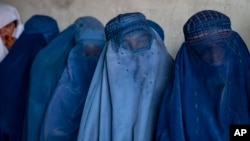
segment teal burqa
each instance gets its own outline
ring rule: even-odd
[[[41,128],[44,120],[44,116],[49,102],[57,84],[67,63],[67,59],[70,51],[75,45],[75,41],[76,33],[83,27],[81,19],[77,19],[74,23],[64,30],[53,40],[43,49],[42,49],[36,57],[32,65],[30,77],[30,83],[27,114],[27,141],[38,141],[40,137]]]
[[[77,33],[76,38],[76,44],[71,50],[68,59],[67,64],[58,83],[52,98],[49,103],[44,122],[44,127],[41,136],[41,140],[50,141],[76,141],[77,139],[83,108],[90,84],[93,75],[101,52],[105,43],[104,27],[101,22],[96,19],[97,18],[86,16],[88,17],[82,17],[83,28]]]

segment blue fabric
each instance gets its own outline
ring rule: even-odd
[[[157,23],[153,21],[148,19],[147,21],[148,25],[154,29],[159,35],[164,42],[164,31],[161,26]]]
[[[108,40],[106,45],[99,59],[87,96],[82,116],[81,124],[78,137],[78,141],[125,141],[149,141],[153,140],[154,133],[156,125],[156,121],[159,110],[160,103],[163,95],[164,90],[172,75],[172,60],[168,53],[164,44],[156,32],[151,29],[147,24],[145,16],[140,13],[125,13],[111,19],[105,27],[105,34]]]
[[[47,106],[49,102],[57,84],[67,63],[67,59],[70,51],[75,45],[76,33],[83,28],[83,23],[81,19],[77,19],[75,22],[63,31],[43,49],[39,53],[36,57],[32,65],[30,79],[30,85],[28,102],[27,125],[27,141],[38,141],[40,137],[40,134]]]
[[[25,110],[26,106],[29,81],[29,77],[31,65],[36,55],[39,51],[41,49],[49,43],[44,39],[44,35],[49,33],[52,36],[56,36],[58,32],[58,27],[56,21],[50,17],[41,15],[35,15],[28,20],[25,24],[25,29],[24,31],[15,43],[9,53],[0,65],[0,127],[0,141],[17,141],[21,140],[21,135],[23,127],[24,117]],[[45,30],[37,30],[35,29],[46,27],[48,28]],[[31,26],[36,28],[28,28]]]
[[[205,10],[197,13],[190,18],[184,26],[185,40],[177,55],[175,62],[175,73],[171,88],[167,90],[162,105],[158,123],[157,134],[157,141],[182,141],[186,140],[195,141],[229,141],[230,125],[235,124],[250,124],[250,55],[244,42],[238,34],[230,28],[230,19],[225,15],[219,12],[210,10]]]
[[[59,29],[56,20],[51,17],[43,15],[34,15],[31,19],[26,22],[24,26],[25,29],[30,29],[23,31],[29,34],[43,33],[42,34],[46,42],[48,43],[58,35]],[[33,24],[35,23],[40,23],[38,24]]]
[[[51,141],[76,141],[77,139],[83,109],[89,86],[93,76],[98,59],[105,42],[104,26],[96,19],[92,17],[83,17],[82,20],[84,23],[84,29],[80,30],[77,36],[76,41],[76,45],[71,50],[68,59],[67,64],[58,83],[52,98],[50,102],[46,113],[44,125],[44,129],[42,135],[42,140]]]

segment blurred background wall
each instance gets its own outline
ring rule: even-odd
[[[167,44],[167,48],[170,54],[175,57],[178,50],[184,40],[184,37],[182,29],[187,19],[200,10],[211,9],[219,11],[225,14],[231,18],[232,28],[239,33],[244,40],[248,46],[249,51],[250,49],[250,0],[0,0],[0,2],[8,3],[16,7],[19,11],[23,22],[26,22],[32,15],[37,14],[42,14],[49,15],[56,19],[58,23],[61,31],[62,30],[75,21],[78,17],[85,16],[93,16],[99,19],[104,25],[112,18],[122,13],[131,12],[140,12],[144,13],[147,18],[155,21],[163,27],[165,34],[165,43]]]

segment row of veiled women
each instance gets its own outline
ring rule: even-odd
[[[0,141],[7,141],[112,141],[180,141],[184,140],[197,141],[201,140],[214,141],[224,141],[229,140],[229,126],[233,124],[250,124],[250,57],[249,52],[244,42],[238,34],[232,30],[229,17],[217,11],[205,10],[195,14],[186,22],[183,29],[185,40],[178,52],[175,61],[170,56],[163,41],[164,37],[162,29],[156,25],[151,25],[143,13],[132,13],[120,14],[109,21],[104,27],[100,21],[93,17],[80,17],[71,25],[59,33],[56,21],[50,17],[42,15],[35,15],[26,22],[24,31],[18,39],[9,53],[0,65]]]

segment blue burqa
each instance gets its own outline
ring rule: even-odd
[[[152,30],[155,30],[159,36],[160,36],[163,41],[164,41],[164,31],[160,25],[154,21],[148,19],[147,22],[148,25],[152,28],[154,29]]]
[[[78,137],[78,141],[148,141],[152,141],[156,125],[156,121],[159,110],[160,103],[166,86],[170,79],[173,61],[167,51],[165,46],[158,34],[148,26],[145,16],[140,13],[127,13],[119,15],[108,22],[105,28],[107,43],[99,59],[89,90],[82,115],[81,124]]]
[[[230,125],[235,124],[250,124],[250,57],[249,52],[244,42],[238,34],[231,29],[231,25],[229,17],[219,12],[211,10],[205,10],[197,13],[188,20],[184,26],[185,41],[179,51],[176,58],[174,79],[172,84],[172,88],[166,94],[162,104],[158,123],[157,134],[157,141],[182,141],[186,140],[191,141],[229,141]]]
[[[21,138],[25,113],[27,95],[29,83],[29,77],[31,65],[36,55],[39,51],[41,49],[49,43],[51,39],[55,37],[58,33],[58,29],[57,22],[52,18],[47,16],[39,15],[35,15],[30,18],[25,24],[25,29],[21,35],[17,40],[13,46],[9,53],[6,57],[0,64],[0,141],[19,141]]]
[[[43,49],[39,53],[36,57],[32,65],[30,79],[30,85],[28,102],[27,123],[27,141],[38,141],[40,137],[41,128],[44,120],[44,116],[49,102],[57,84],[67,63],[68,55],[70,51],[75,45],[75,38],[76,34],[83,26],[82,19],[77,19],[74,24],[71,25],[63,31]]]
[[[52,98],[50,101],[46,114],[44,124],[44,129],[42,135],[42,140],[51,141],[76,141],[77,139],[83,109],[86,97],[88,92],[89,86],[93,76],[98,59],[104,45],[105,41],[104,27],[101,22],[96,19],[92,17],[82,17],[83,28],[77,33],[76,38],[75,46],[71,50],[68,59],[67,64],[58,83]]]

